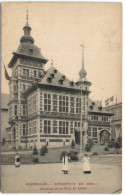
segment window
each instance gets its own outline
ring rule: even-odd
[[[76,98],[76,113],[80,114],[81,112],[81,98]]]
[[[23,85],[23,91],[27,90],[26,89],[26,85],[24,83]]]
[[[51,132],[51,121],[47,120],[44,120],[44,133],[46,134],[50,134]]]
[[[91,136],[91,127],[88,127],[87,133],[90,138]]]
[[[17,88],[15,84],[14,87],[14,92],[17,91]]]
[[[97,128],[95,127],[93,127],[93,137],[97,137]]]
[[[17,105],[14,105],[14,111],[16,117],[17,115]]]
[[[34,77],[37,77],[37,72],[38,71],[34,70]]]
[[[26,134],[26,124],[23,124],[23,136],[27,135]]]
[[[23,105],[23,115],[26,115],[26,107],[27,106]]]
[[[68,122],[64,121],[59,121],[59,134],[68,134],[69,124]]]
[[[44,94],[44,111],[51,111],[51,95],[49,94]]]
[[[53,121],[53,133],[57,133],[57,121]]]
[[[64,112],[68,113],[68,96],[61,96],[60,94],[59,99],[59,112]]]
[[[70,122],[70,133],[73,134],[73,122]]]
[[[75,113],[75,98],[74,97],[70,97],[70,113]]]
[[[58,102],[57,95],[53,95],[53,107],[52,111],[53,111],[57,112],[58,110]]]
[[[25,76],[29,76],[29,69],[24,69],[23,67],[23,75]]]

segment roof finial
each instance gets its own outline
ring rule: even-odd
[[[51,66],[53,66],[53,57],[51,60]]]
[[[28,24],[28,12],[29,12],[27,8],[27,11],[26,20]]]
[[[84,44],[79,45],[82,47],[82,66],[84,69],[84,48],[85,48]]]

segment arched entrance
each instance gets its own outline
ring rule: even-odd
[[[102,130],[100,133],[100,144],[103,145],[108,142],[110,141],[110,134],[108,130]]]

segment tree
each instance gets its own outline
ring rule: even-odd
[[[38,151],[36,145],[35,145],[33,149],[33,154],[36,155],[38,154]]]

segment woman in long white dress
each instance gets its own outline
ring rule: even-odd
[[[20,167],[20,157],[18,153],[16,153],[15,160],[15,165],[16,167]]]
[[[88,155],[86,154],[84,154],[84,156],[82,160],[83,162],[83,173],[86,174],[91,174],[91,170],[89,160],[90,159]]]
[[[69,172],[68,160],[70,159],[67,154],[67,153],[63,156],[62,160],[63,164],[62,167],[62,171],[65,175],[66,174]]]

